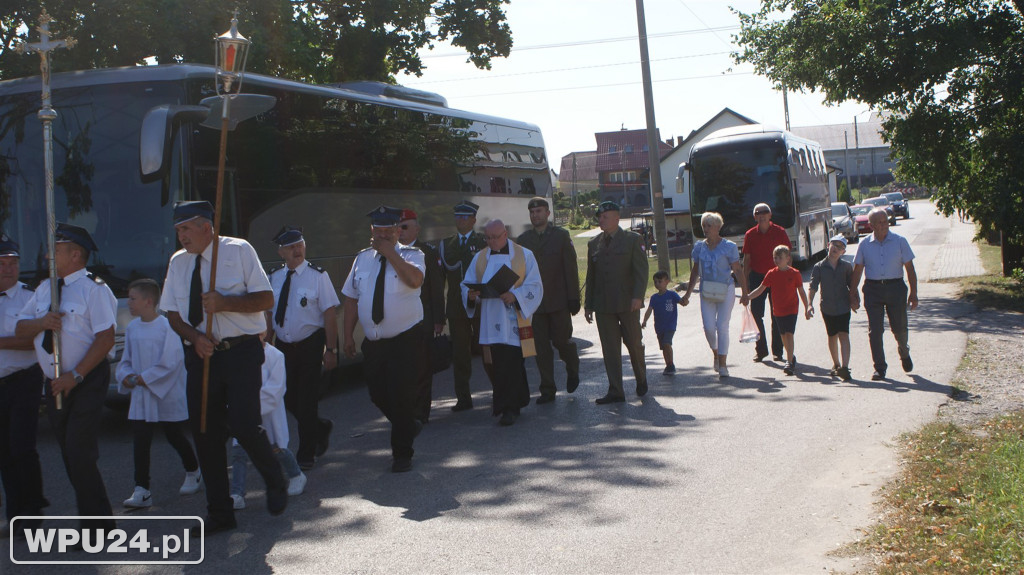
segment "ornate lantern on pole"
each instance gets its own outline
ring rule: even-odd
[[[221,132],[216,189],[214,223],[214,234],[211,258],[210,285],[208,291],[215,291],[224,180],[225,171],[227,135],[230,130],[230,103],[240,92],[250,41],[240,34],[237,29],[237,9],[231,21],[231,26],[228,31],[215,38],[215,58],[216,72],[215,83],[218,96],[222,99]],[[200,423],[200,431],[205,433],[206,429],[210,365],[210,358],[206,357],[204,361]],[[213,313],[208,313],[206,319],[207,332],[212,333]]]

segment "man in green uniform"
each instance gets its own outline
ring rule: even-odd
[[[626,401],[622,381],[621,346],[624,342],[629,353],[637,385],[637,396],[646,395],[648,388],[639,312],[643,306],[648,274],[648,263],[641,247],[642,239],[636,232],[619,229],[620,208],[615,202],[605,201],[600,204],[597,211],[598,222],[602,232],[588,243],[588,266],[585,284],[585,320],[591,324],[595,313],[609,385],[606,395],[596,400],[599,405]]]
[[[576,344],[572,340],[572,316],[580,310],[580,295],[577,256],[569,233],[564,229],[549,223],[550,211],[548,202],[542,197],[534,197],[528,204],[532,227],[517,238],[516,243],[533,252],[537,261],[544,288],[544,294],[541,304],[531,318],[537,355],[536,359],[541,378],[539,404],[553,402],[556,394],[553,346],[566,366],[567,378],[566,387],[567,393],[573,393],[579,385],[579,358]]]
[[[476,216],[479,206],[469,201],[465,201],[453,207],[457,233],[443,240],[437,247],[442,264],[445,269],[445,281],[447,285],[447,295],[446,306],[450,334],[452,339],[454,388],[457,400],[452,410],[457,412],[473,408],[469,381],[471,374],[471,347],[477,339],[475,322],[467,314],[461,300],[461,285],[470,262],[477,252],[486,247],[486,242],[483,235],[474,231]]]

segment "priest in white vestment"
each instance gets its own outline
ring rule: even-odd
[[[512,425],[518,417],[521,408],[529,404],[530,394],[525,372],[524,355],[534,355],[530,320],[543,299],[543,285],[534,254],[529,250],[509,241],[507,230],[501,220],[492,220],[485,228],[485,239],[489,247],[477,253],[468,267],[462,287],[462,299],[470,318],[480,315],[479,344],[484,347],[484,360],[492,362],[491,377],[493,392],[492,415],[501,415],[500,425]],[[508,267],[520,277],[514,285],[498,297],[481,297],[480,291],[468,288],[469,284],[487,283],[504,266]]]

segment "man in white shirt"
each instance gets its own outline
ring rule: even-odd
[[[381,206],[368,214],[371,219],[371,247],[358,253],[342,290],[345,295],[343,329],[345,355],[351,358],[356,355],[354,331],[357,320],[366,336],[362,344],[363,369],[371,399],[391,423],[392,471],[397,473],[410,471],[414,439],[423,425],[415,419],[419,383],[423,370],[429,369],[426,333],[418,326],[423,318],[423,308],[420,298],[420,288],[424,281],[425,267],[423,251],[398,243],[398,225],[402,211],[395,208]]]
[[[5,532],[11,519],[17,516],[39,516],[46,504],[43,494],[41,465],[36,446],[40,395],[43,384],[43,376],[35,356],[32,338],[15,336],[19,313],[34,296],[33,290],[20,281],[20,256],[19,245],[5,234],[0,233],[0,478],[3,484],[7,520],[0,530]]]
[[[542,302],[544,289],[534,253],[508,240],[507,230],[501,220],[493,220],[484,227],[488,247],[476,255],[468,267],[462,287],[463,301],[469,317],[480,316],[480,343],[485,349],[483,361],[492,363],[491,376],[493,395],[492,415],[501,415],[500,424],[506,426],[514,424],[522,408],[529,404],[530,393],[525,370],[524,355],[536,355],[530,319]],[[507,267],[519,277],[512,286],[490,298],[469,284],[487,284],[503,267]]]
[[[99,451],[97,440],[103,405],[110,379],[110,367],[107,356],[114,344],[117,302],[109,287],[85,269],[91,253],[98,250],[89,233],[80,227],[59,223],[57,227],[54,266],[59,279],[57,286],[60,312],[51,312],[51,287],[49,279],[42,282],[20,313],[16,336],[34,338],[36,358],[47,381],[47,412],[62,452],[69,479],[75,492],[79,516],[113,516],[112,510],[98,465]],[[81,520],[82,528],[110,530],[116,523],[111,519]],[[60,376],[56,377],[54,350],[59,343]],[[57,410],[55,397],[62,395],[62,408]],[[59,330],[59,338],[53,335]]]
[[[278,244],[278,253],[286,263],[269,275],[275,300],[270,323],[275,333],[275,347],[284,354],[287,377],[287,390],[284,397],[286,408],[297,419],[299,442],[296,458],[301,469],[308,470],[314,466],[315,459],[326,452],[333,423],[328,419],[320,418],[318,412],[322,369],[329,371],[337,366],[338,340],[336,311],[340,302],[330,277],[324,269],[306,260],[306,243],[300,227],[285,226],[272,240]]]
[[[190,423],[206,488],[208,511],[205,527],[206,534],[233,529],[236,525],[227,472],[227,438],[233,435],[246,451],[266,483],[267,509],[273,516],[283,513],[287,504],[287,482],[261,425],[260,396],[264,350],[259,334],[266,329],[264,313],[274,305],[271,285],[252,246],[244,240],[213,234],[214,210],[208,201],[193,201],[176,203],[174,210],[174,227],[183,249],[171,256],[161,302],[171,326],[184,341]],[[209,373],[205,431],[201,432],[204,362],[209,359]],[[219,242],[215,289],[210,288],[213,241]],[[199,536],[198,528],[194,528],[192,536]],[[212,326],[207,325],[207,317],[212,318]]]

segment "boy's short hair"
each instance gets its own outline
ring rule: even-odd
[[[159,285],[155,280],[148,278],[143,278],[132,281],[129,285],[129,291],[136,290],[144,297],[150,299],[155,304],[159,303],[161,292]]]
[[[655,272],[653,276],[653,280],[658,281],[656,280],[663,279],[669,279],[669,275],[667,271],[663,270],[658,270],[660,271]]]
[[[789,247],[785,245],[777,245],[773,250],[773,258],[778,256],[781,254],[791,258],[791,252]]]

